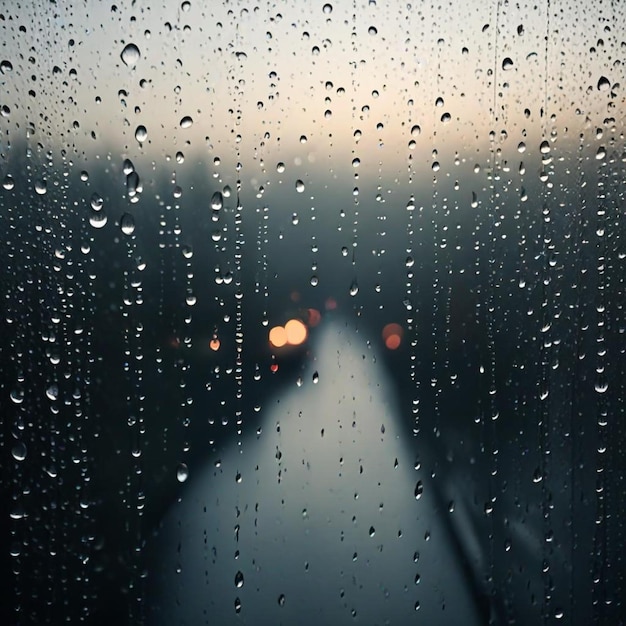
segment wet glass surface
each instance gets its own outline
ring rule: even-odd
[[[0,10],[0,225],[3,266],[0,389],[3,558],[1,623],[176,624],[406,624],[415,620],[430,624],[621,624],[624,620],[624,278],[624,38],[626,13],[619,3],[409,3],[359,2],[224,3],[6,4]]]

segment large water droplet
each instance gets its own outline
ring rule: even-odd
[[[359,290],[359,288],[358,284],[355,279],[355,281],[351,284],[349,291],[350,296],[356,296]]]
[[[601,76],[597,84],[597,89],[600,91],[608,91],[610,87],[610,82],[608,78],[604,76]]]
[[[180,124],[181,128],[185,129],[190,128],[193,124],[193,119],[189,116],[185,116],[181,119]]]
[[[234,581],[236,588],[241,588],[244,584],[244,577],[242,572],[241,571],[237,571]]]
[[[189,474],[188,466],[184,463],[180,463],[177,468],[176,472],[176,476],[177,480],[181,483],[185,482],[188,478]]]
[[[145,142],[147,138],[147,130],[145,126],[142,125],[138,125],[135,132],[135,137],[138,142],[141,143]]]
[[[211,208],[216,211],[218,211],[222,209],[223,205],[223,196],[221,192],[217,191],[212,195],[211,202]]]
[[[134,232],[135,228],[135,223],[134,219],[132,215],[128,213],[124,213],[120,220],[120,228],[122,232],[126,235],[130,235]]]
[[[0,73],[5,74],[13,70],[13,67],[9,60],[4,60],[0,62]]]
[[[420,499],[423,493],[423,484],[421,480],[418,480],[416,484],[414,493],[416,501]]]
[[[301,193],[305,190],[305,186],[302,180],[298,179],[296,182],[295,186],[296,190],[299,193]]]
[[[502,65],[502,69],[506,71],[510,70],[512,69],[514,65],[512,59],[509,57],[507,57],[503,60]]]
[[[124,48],[121,54],[121,58],[124,63],[129,67],[134,67],[138,61],[141,55],[138,47],[132,43],[128,43]]]
[[[22,461],[26,458],[27,454],[27,450],[26,445],[22,442],[17,442],[12,449],[12,455],[16,461]]]
[[[89,220],[91,226],[98,229],[103,228],[106,224],[108,219],[106,213],[102,211],[97,212],[92,210]]]

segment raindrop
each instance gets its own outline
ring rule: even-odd
[[[11,452],[14,459],[18,461],[22,461],[26,458],[27,454],[27,450],[26,445],[22,442],[17,442],[13,447]]]
[[[104,211],[95,212],[97,211],[92,211],[91,216],[90,214],[89,221],[91,226],[98,229],[103,228],[106,224],[108,219]]]
[[[349,289],[349,293],[352,297],[356,296],[359,290],[358,284],[355,279],[351,285]]]
[[[211,208],[216,211],[218,211],[222,209],[223,205],[223,196],[221,192],[217,191],[212,195],[211,202]]]
[[[375,535],[375,529],[372,525],[369,530],[369,536],[372,537]]]
[[[132,215],[128,213],[124,213],[120,220],[120,228],[122,232],[126,235],[130,235],[134,232],[135,228],[135,223],[134,219]]]
[[[193,124],[193,119],[189,116],[185,116],[181,119],[180,123],[180,127],[184,129],[190,128]]]
[[[605,379],[601,379],[596,382],[595,386],[595,390],[596,392],[601,394],[605,393],[608,389],[608,383]]]
[[[134,165],[130,159],[125,159],[123,163],[122,169],[123,173],[127,176],[134,172],[135,170]]]
[[[601,76],[597,84],[597,89],[600,91],[608,91],[610,87],[610,82],[608,78],[604,76]]]
[[[315,371],[312,376],[312,381],[315,385],[316,384],[319,382],[319,373],[316,371]]]
[[[147,130],[145,126],[141,125],[140,125],[136,128],[135,133],[135,137],[138,142],[141,143],[145,142],[147,138]]]
[[[188,466],[184,463],[180,463],[177,468],[176,473],[177,480],[181,483],[185,482],[188,478],[189,474]]]
[[[7,174],[4,179],[3,182],[3,188],[6,190],[10,190],[14,188],[15,184],[14,178],[11,175]]]
[[[374,26],[370,26],[368,29],[368,34],[372,36],[377,35],[377,30]]]
[[[606,149],[604,146],[600,146],[597,151],[596,154],[596,159],[599,160],[603,160],[606,156]]]
[[[546,154],[550,153],[550,146],[548,141],[546,140],[545,140],[541,142],[540,146],[540,150],[541,154]]]
[[[323,6],[323,13],[327,15],[332,13],[333,8],[331,4],[328,3]]]
[[[236,588],[240,588],[243,587],[244,583],[244,578],[243,574],[240,570],[236,573],[234,581],[235,585]]]
[[[278,173],[283,173],[285,170],[285,165],[283,162],[279,162],[276,167]]]
[[[90,199],[90,203],[91,207],[94,211],[99,211],[102,209],[104,202],[103,198],[97,193],[93,193]]]
[[[59,390],[57,385],[55,384],[51,384],[46,390],[46,395],[49,400],[55,400],[58,398]]]
[[[11,401],[15,404],[20,404],[23,402],[24,398],[24,394],[23,390],[19,389],[15,389],[10,392],[10,397]]]
[[[423,493],[423,484],[421,480],[418,480],[416,484],[414,493],[416,501],[420,499]]]
[[[418,125],[414,125],[411,129],[411,135],[414,137],[416,137],[420,135],[421,133],[421,127]]]
[[[502,65],[502,69],[506,71],[510,70],[512,69],[514,65],[512,59],[509,57],[507,57],[503,60]]]
[[[138,61],[140,57],[140,52],[138,47],[134,43],[130,43],[126,45],[121,54],[121,58],[124,63],[129,67],[134,67]]]
[[[305,190],[305,186],[302,180],[298,179],[295,184],[296,191],[299,193],[301,193]]]
[[[38,195],[45,195],[47,191],[47,182],[44,180],[37,180],[35,184],[35,190]]]
[[[278,605],[282,607],[285,605],[285,596],[284,594],[280,594],[278,598]]]
[[[0,62],[0,73],[5,74],[13,70],[13,66],[8,60],[4,60]]]

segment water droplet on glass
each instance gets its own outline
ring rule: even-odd
[[[0,73],[5,74],[13,70],[13,66],[8,60],[4,60],[0,62]]]
[[[603,160],[606,156],[606,149],[604,146],[600,146],[597,151],[596,154],[596,159],[599,160]]]
[[[421,480],[418,480],[416,484],[414,493],[416,501],[420,499],[423,493],[423,484]]]
[[[189,116],[184,116],[180,121],[180,127],[184,129],[190,128],[193,124],[193,119]]]
[[[35,190],[38,195],[42,195],[46,194],[47,190],[47,182],[44,180],[37,180],[35,184]]]
[[[597,89],[600,91],[608,91],[610,87],[610,82],[608,78],[604,76],[601,76],[597,84]]]
[[[124,163],[122,163],[122,172],[127,176],[133,172],[135,171],[135,167],[130,159],[124,159]]]
[[[369,536],[372,537],[375,535],[375,529],[372,525],[369,530]]]
[[[549,141],[545,140],[541,142],[540,146],[540,150],[541,154],[546,154],[550,153],[550,146]]]
[[[323,13],[328,15],[332,13],[333,8],[331,4],[327,3],[328,4],[324,4],[323,9]]]
[[[278,173],[283,173],[285,170],[285,165],[283,162],[279,162],[276,167]]]
[[[22,442],[17,442],[12,449],[12,455],[16,461],[22,461],[26,458],[27,452],[26,445]]]
[[[596,392],[601,394],[605,393],[608,389],[608,383],[605,379],[601,379],[596,382],[595,386],[595,390]]]
[[[512,69],[514,65],[512,59],[509,57],[507,57],[503,60],[502,65],[502,69],[506,71],[510,70]]]
[[[147,138],[147,130],[145,126],[141,125],[139,125],[136,129],[135,133],[135,137],[138,142],[141,143],[145,142]]]
[[[240,588],[243,587],[244,583],[244,577],[242,572],[241,571],[237,571],[234,581],[235,585],[236,588]]]
[[[301,193],[305,190],[305,186],[302,180],[298,179],[296,182],[295,186],[296,190],[299,193]]]
[[[91,226],[98,229],[102,228],[106,225],[107,221],[107,216],[104,211],[95,212],[97,211],[92,211],[91,216],[90,214],[89,221]]]
[[[4,179],[3,182],[3,188],[6,190],[10,190],[14,188],[15,184],[14,178],[11,175],[7,174]]]
[[[135,223],[134,219],[132,215],[128,213],[124,213],[120,220],[120,228],[122,232],[126,235],[130,235],[134,232],[135,228]]]
[[[132,43],[128,43],[124,48],[121,54],[121,58],[124,63],[129,67],[134,67],[138,61],[140,57],[140,52],[138,47]]]
[[[176,476],[177,480],[181,483],[185,482],[188,478],[189,474],[188,466],[184,463],[180,463],[177,468],[176,472]]]
[[[223,196],[221,192],[217,191],[212,195],[211,202],[211,208],[216,211],[218,211],[222,209],[223,205]]]
[[[278,598],[278,605],[282,607],[283,606],[285,605],[285,596],[284,594],[280,594]]]
[[[312,381],[315,385],[316,384],[319,382],[319,373],[316,371],[315,371],[312,376]]]
[[[349,292],[350,296],[356,296],[359,290],[358,284],[355,280],[351,285],[349,289]]]
[[[46,395],[49,400],[55,400],[58,398],[59,390],[57,385],[55,384],[51,384],[46,390]]]
[[[370,26],[368,29],[368,34],[372,36],[377,35],[377,30],[374,26]]]

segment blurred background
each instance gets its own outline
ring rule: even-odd
[[[615,2],[545,4],[384,2],[203,3],[191,1],[156,4],[137,2],[0,4],[0,230],[2,234],[1,431],[3,574],[2,623],[346,623],[404,623],[420,616],[428,623],[518,623],[621,624],[624,620],[624,303],[624,39],[626,12]]]

